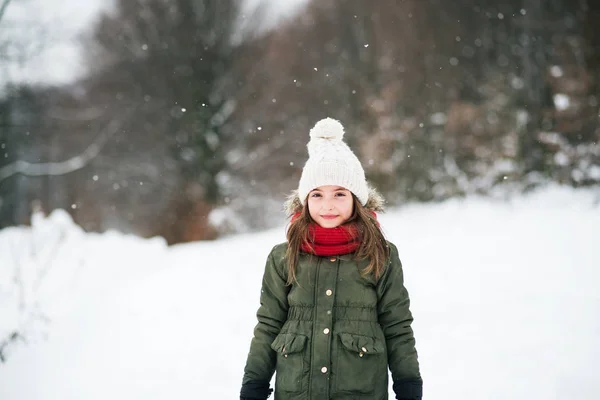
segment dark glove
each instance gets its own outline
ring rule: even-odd
[[[396,395],[396,400],[422,400],[422,390],[423,384],[422,380],[416,380],[412,381],[404,381],[394,382],[393,389]]]
[[[240,400],[266,400],[271,394],[273,390],[269,388],[269,383],[249,382],[243,384],[240,394]]]

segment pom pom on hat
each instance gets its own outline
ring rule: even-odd
[[[326,118],[317,122],[314,127],[310,131],[310,137],[313,139],[317,138],[328,139],[342,140],[344,133],[344,128],[342,124],[338,121],[334,119],[330,118]]]
[[[364,206],[367,202],[369,191],[364,172],[359,160],[343,140],[344,128],[340,122],[331,118],[326,118],[317,122],[310,132],[311,139],[307,145],[309,157],[303,169],[299,184],[298,193],[304,205],[309,192],[320,186],[332,185],[344,187],[352,192]]]

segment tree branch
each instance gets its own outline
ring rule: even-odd
[[[87,148],[80,154],[62,162],[32,163],[20,160],[0,168],[0,182],[12,176],[20,173],[27,176],[38,176],[61,175],[76,171],[84,167],[98,155],[109,139],[117,133],[121,127],[121,122],[128,118],[126,117],[120,120],[115,119],[110,122]],[[131,114],[131,109],[127,114]]]
[[[0,21],[1,21],[8,6],[11,0],[4,0],[0,6]]]

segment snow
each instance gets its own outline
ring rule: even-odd
[[[553,99],[556,109],[560,111],[563,111],[569,108],[570,104],[570,97],[564,94],[558,93],[553,96]]]
[[[559,66],[555,65],[551,67],[550,70],[552,76],[558,78],[563,76],[564,74],[563,69]]]
[[[270,28],[276,25],[280,21],[291,17],[307,4],[309,0],[245,0],[243,7],[242,12],[250,13],[257,7],[264,3],[268,5],[267,15],[265,17],[266,28]]]
[[[440,125],[438,126],[444,125],[447,121],[447,116],[446,114],[442,112],[438,112],[431,115],[430,118],[431,123],[435,125]]]
[[[588,170],[588,174],[590,178],[596,181],[600,181],[600,166],[595,165],[591,165]]]
[[[0,230],[0,342],[15,329],[23,330],[28,342],[16,341],[6,349],[6,364],[0,364],[0,400],[88,400],[114,398],[157,400],[169,398],[188,399],[237,398],[255,318],[264,263],[271,246],[284,240],[284,226],[268,231],[232,236],[214,241],[168,247],[161,238],[143,239],[114,232],[90,234],[75,226],[64,211],[58,211],[45,218],[36,214],[32,228],[19,227]],[[600,391],[596,365],[600,354],[600,292],[596,289],[600,278],[598,240],[600,233],[600,191],[552,186],[504,201],[475,197],[436,204],[411,204],[379,216],[388,238],[398,246],[404,265],[427,399],[570,399],[593,400]]]

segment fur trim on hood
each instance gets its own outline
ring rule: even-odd
[[[385,201],[382,195],[378,192],[374,188],[369,186],[368,199],[365,208],[374,212],[384,212],[384,205]],[[298,194],[298,190],[293,190],[286,200],[284,204],[284,210],[287,216],[290,217],[302,210],[303,206]]]

